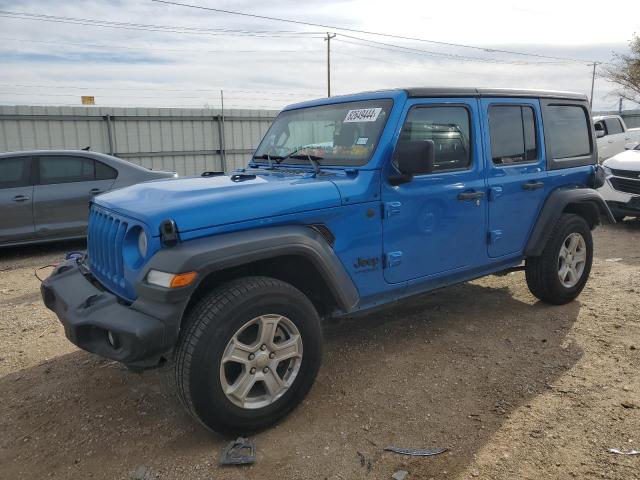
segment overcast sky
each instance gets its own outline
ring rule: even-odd
[[[541,88],[577,91],[590,94],[592,61],[610,62],[613,51],[626,52],[633,32],[640,32],[640,8],[637,0],[563,2],[547,0],[532,2],[459,0],[451,2],[368,0],[288,0],[250,1],[176,0],[186,3],[349,28],[446,42],[584,60],[569,62],[376,36],[331,29],[268,21],[156,3],[149,0],[0,0],[0,15],[17,12],[90,20],[86,24],[54,22],[0,16],[0,104],[79,105],[81,95],[95,95],[97,105],[220,107],[220,89],[224,89],[225,107],[279,109],[287,103],[326,95],[326,43],[321,37],[327,31],[338,34],[332,41],[332,94],[405,86],[468,86]],[[618,108],[615,86],[597,78],[594,99],[594,110]],[[138,27],[110,28],[96,25],[95,20],[134,24]],[[624,108],[639,108],[627,101]]]

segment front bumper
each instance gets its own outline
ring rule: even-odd
[[[603,185],[598,190],[607,203],[610,209],[615,216],[640,216],[640,195],[624,192],[614,189],[610,181],[610,177],[608,177]]]
[[[640,217],[640,196],[636,196],[626,203],[622,202],[608,201],[607,203],[614,216],[619,217],[629,216],[634,217]]]
[[[60,264],[41,285],[41,293],[45,305],[57,315],[64,327],[67,338],[77,346],[92,353],[136,367],[150,367],[156,365],[164,354],[172,350],[176,342],[182,314],[186,303],[186,299],[169,301],[163,298],[162,292],[152,292],[151,299],[140,298],[130,305],[103,288],[80,261],[73,259]]]

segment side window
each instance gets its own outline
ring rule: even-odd
[[[93,181],[95,176],[94,169],[94,161],[88,158],[72,156],[43,156],[39,158],[39,184],[55,184],[88,181]]]
[[[497,165],[507,165],[524,162],[535,161],[538,157],[538,149],[536,137],[534,111],[532,107],[511,105],[499,105],[490,107],[489,114],[489,123],[492,158],[493,163]]]
[[[544,117],[545,137],[555,160],[560,159],[585,156],[591,155],[592,151],[589,132],[590,124],[586,110],[582,106],[576,105],[553,105],[547,105]]]
[[[620,120],[616,118],[608,118],[604,120],[608,134],[616,134],[623,133],[623,129]]]
[[[30,157],[11,157],[9,158],[0,158],[0,189],[22,187],[31,185],[30,178]]]
[[[401,131],[401,140],[430,140],[434,142],[435,160],[435,166],[434,171],[443,171],[467,169],[471,166],[470,121],[468,109],[460,106],[422,106],[411,109]]]
[[[118,176],[118,171],[109,166],[101,162],[96,160],[95,163],[95,180],[105,180],[114,179]]]

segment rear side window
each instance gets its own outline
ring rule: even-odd
[[[68,183],[94,180],[95,176],[94,161],[88,158],[72,156],[44,156],[39,158],[39,184],[53,184]]]
[[[28,186],[31,184],[30,179],[30,157],[11,157],[0,159],[0,189],[12,188]]]
[[[96,160],[95,163],[95,180],[103,180],[116,179],[118,171],[111,167],[101,162]]]
[[[554,159],[562,159],[566,158],[588,156],[592,152],[589,133],[590,125],[586,111],[582,106],[576,105],[547,105],[544,117],[544,125],[546,138],[553,155]]]
[[[415,107],[409,112],[401,133],[401,140],[430,140],[434,141],[435,159],[435,166],[434,171],[460,170],[469,168],[471,164],[470,122],[468,109],[461,106],[442,106],[424,107]]]
[[[536,139],[534,109],[528,106],[500,105],[491,107],[489,111],[489,121],[490,137],[493,163],[497,165],[506,165],[525,162],[534,161],[538,158],[538,148]]]
[[[604,120],[604,121],[606,125],[606,129],[609,135],[623,133],[623,130],[622,125],[619,119],[615,118],[608,118]]]

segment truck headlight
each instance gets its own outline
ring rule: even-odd
[[[122,252],[125,264],[132,270],[137,270],[143,265],[147,257],[149,245],[148,239],[143,228],[139,226],[134,226],[127,230],[123,241]]]
[[[141,229],[138,236],[138,248],[140,255],[143,259],[146,258],[148,250],[148,244],[147,237],[145,231]]]
[[[148,283],[154,285],[166,288],[176,288],[188,286],[194,282],[197,277],[197,272],[189,272],[178,274],[170,273],[151,269],[148,273],[146,279]]]
[[[609,177],[613,175],[613,173],[611,169],[609,167],[602,165],[602,168],[606,177]]]

